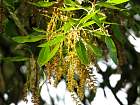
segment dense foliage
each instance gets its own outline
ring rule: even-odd
[[[122,103],[116,95],[116,93],[128,83],[132,84],[131,88],[127,91],[128,95],[128,104],[131,105],[135,102],[140,93],[137,89],[140,87],[140,71],[139,73],[140,65],[140,57],[128,40],[128,36],[131,35],[130,29],[134,30],[135,34],[139,37],[140,22],[132,18],[135,14],[139,14],[140,9],[139,4],[135,4],[136,2],[125,0],[97,0],[92,1],[88,0],[45,0],[12,0],[2,0],[0,7],[1,11],[0,16],[0,55],[0,66],[1,64],[0,73],[0,104],[5,105],[13,102],[17,103],[21,99],[27,100],[26,96],[29,91],[32,93],[32,100],[35,105],[41,105],[40,90],[41,90],[40,79],[46,80],[50,80],[50,83],[55,86],[63,79],[64,79],[67,85],[67,89],[71,92],[72,96],[76,91],[77,97],[73,97],[77,102],[79,104],[78,98],[84,103],[86,98],[91,102],[96,94],[96,77],[93,73],[92,66],[96,67],[99,73],[103,76],[104,82],[98,86],[104,88],[105,86],[109,87],[120,105],[124,105]],[[105,73],[102,71],[97,62],[101,60],[108,62],[110,58],[118,67],[114,69],[109,65]],[[121,74],[121,78],[114,89],[112,88],[109,81],[111,75],[117,73]],[[3,97],[3,93],[8,93],[9,98],[6,102]],[[84,95],[85,88],[89,90],[90,94],[88,97]],[[28,69],[24,73],[23,65]],[[55,83],[51,83],[52,78]]]

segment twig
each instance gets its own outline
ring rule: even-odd
[[[0,33],[1,33],[3,29],[2,28],[3,15],[3,0],[1,0],[0,3]]]

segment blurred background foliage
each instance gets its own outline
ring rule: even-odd
[[[24,73],[24,67],[28,67],[29,63],[29,59],[32,59],[32,55],[37,59],[39,52],[40,48],[36,47],[40,42],[27,43],[19,44],[12,39],[13,37],[17,36],[21,36],[33,34],[33,35],[37,35],[41,32],[34,32],[34,27],[38,27],[45,30],[46,22],[44,16],[39,13],[46,12],[44,8],[38,8],[30,4],[30,2],[38,2],[38,0],[0,0],[0,105],[8,105],[12,102],[16,103],[23,98],[23,89],[25,85],[28,76],[26,70]],[[140,37],[140,19],[134,18],[135,15],[140,15],[140,0],[131,0],[128,2],[122,4],[118,4],[117,6],[112,5],[104,4],[105,0],[98,0],[95,2],[99,3],[99,8],[105,13],[107,21],[110,24],[108,28],[110,34],[114,42],[117,49],[117,57],[119,61],[118,67],[114,70],[108,65],[107,71],[103,72],[102,70],[97,71],[103,76],[103,82],[98,85],[102,88],[107,87],[105,86],[109,87],[120,105],[124,105],[122,103],[116,95],[116,94],[121,88],[125,87],[128,82],[132,85],[127,91],[127,95],[128,105],[135,105],[136,101],[140,96],[140,90],[137,88],[140,88],[140,54],[133,48],[136,47],[132,45],[128,39],[129,36],[134,36],[130,34],[130,29],[134,31],[136,37]],[[109,77],[113,74],[121,74],[121,79],[119,80],[114,88],[110,86]],[[88,0],[84,1],[79,0],[76,2],[82,2],[82,5],[89,5]],[[4,93],[8,93],[8,100],[4,100]],[[52,12],[51,9],[47,8],[48,14]],[[105,47],[103,57],[106,58],[105,52],[107,51]],[[126,8],[125,10],[121,10],[117,8]],[[93,94],[90,95],[91,99],[93,99]],[[38,75],[42,76],[42,72]],[[89,97],[89,101],[91,101],[90,99]],[[102,44],[101,45],[102,48]]]

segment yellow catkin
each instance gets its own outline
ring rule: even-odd
[[[55,23],[55,18],[53,16],[48,24],[47,30],[48,32],[52,32],[55,25],[54,21]]]
[[[53,12],[50,20],[48,24],[48,21],[46,21],[48,25],[47,26],[46,32],[47,38],[47,40],[51,40],[54,36],[55,34],[56,36],[55,32],[58,18],[59,18],[60,12],[57,7],[54,7],[53,10]],[[49,32],[49,36],[48,34]]]
[[[48,24],[47,28],[47,32],[53,32],[55,29],[58,16],[58,8],[56,8],[58,7],[54,8],[50,22]]]
[[[58,35],[54,33],[54,30],[56,30],[56,26],[59,13],[58,9],[59,8],[55,7],[54,6],[53,11],[50,21],[47,26],[46,32],[48,32],[46,34],[50,33],[49,34],[48,36],[47,34],[47,41],[51,40],[54,36],[54,35]],[[49,62],[45,65],[46,69],[47,76],[49,80],[50,80],[50,79],[52,75],[56,70],[57,73],[56,69],[58,64],[58,58],[60,58],[56,56],[53,60],[52,62]],[[59,72],[58,72],[59,74],[61,73]]]
[[[79,86],[77,90],[78,95],[82,101],[83,97],[84,99],[84,90],[86,79],[86,75],[87,77],[86,73],[87,74],[85,69],[83,68],[81,68],[79,74]]]
[[[70,92],[74,91],[74,80],[75,82],[74,78],[75,70],[74,72],[75,68],[75,63],[74,65],[75,61],[74,62],[75,58],[74,60],[76,54],[75,53],[75,39],[76,35],[74,30],[73,30],[67,35],[67,39],[68,51],[67,62],[68,66],[67,77],[67,87]]]
[[[74,88],[74,65],[72,61],[73,57],[72,59],[73,55],[70,57],[71,61],[69,64],[69,66],[67,74],[67,78],[68,84],[67,82],[67,87],[70,92],[72,92]]]
[[[55,74],[56,72],[55,83],[54,83],[56,87],[59,81],[60,81],[62,76],[63,76],[63,68],[60,66],[56,69]]]

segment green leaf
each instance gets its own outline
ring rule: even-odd
[[[12,18],[12,19],[15,23],[18,28],[19,28],[23,35],[26,35],[27,33],[27,32],[24,28],[24,24],[21,23],[20,20],[14,12],[13,12],[7,7],[8,10]]]
[[[102,56],[102,49],[92,44],[87,44],[87,46],[94,54],[97,58],[101,58]]]
[[[67,33],[75,23],[73,20],[69,20],[68,22],[65,22],[62,28],[63,31],[64,29],[64,33]]]
[[[110,37],[105,37],[105,42],[107,46],[107,47],[109,50],[109,54],[112,59],[116,65],[117,63],[117,52],[116,47],[113,41]]]
[[[38,60],[37,60],[39,65],[41,65],[39,66],[43,65],[45,60],[48,59],[48,58],[50,54],[50,50],[49,46],[44,46],[46,47],[43,47],[40,51],[38,58]]]
[[[92,13],[88,14],[79,21],[79,25],[81,22],[83,24],[93,17],[95,16],[95,14],[99,11],[94,11],[96,12],[90,12]]]
[[[90,63],[89,62],[87,51],[85,47],[85,46],[81,40],[80,40],[76,42],[76,51],[78,56],[82,63],[86,65]]]
[[[117,25],[117,23],[110,22],[106,21],[102,22],[106,24]]]
[[[25,61],[30,60],[26,57],[18,56],[14,57],[7,57],[3,58],[3,60],[8,61],[14,62]]]
[[[6,35],[10,36],[11,37],[17,36],[18,35],[17,32],[17,28],[15,27],[17,27],[12,20],[8,20],[4,22],[5,26],[5,31],[4,31]],[[6,19],[5,18],[5,20],[6,20]]]
[[[98,37],[101,36],[111,36],[109,34],[105,34],[105,33],[101,31],[96,30],[92,32],[95,34],[93,35]]]
[[[46,62],[50,60],[56,53],[58,50],[60,46],[60,44],[57,44],[53,49],[51,52],[49,57],[47,61],[46,59]]]
[[[41,33],[46,33],[46,31],[42,29],[36,28],[34,26],[33,30],[34,30]]]
[[[67,5],[72,6],[74,6],[72,7],[77,6],[77,4],[71,0],[64,0],[64,3]]]
[[[66,11],[72,11],[82,9],[84,8],[71,7],[65,7],[67,8],[62,8],[59,10]]]
[[[119,39],[122,37],[121,31],[118,25],[112,25],[112,29],[114,34],[117,39],[121,40],[123,39]]]
[[[60,44],[58,44],[51,50],[53,51],[50,51],[49,46],[43,47],[40,52],[39,54],[38,61],[39,65],[42,66],[44,65],[55,55],[59,48]]]
[[[129,1],[130,0],[107,0],[107,3],[117,4],[121,4]]]
[[[40,35],[32,36],[34,35],[30,35],[26,36],[21,36],[13,37],[12,39],[17,42],[20,43],[31,42],[35,42],[40,40],[46,37],[45,35]]]
[[[47,7],[48,7],[52,6],[55,2],[42,1],[39,1],[35,3],[30,3],[38,7],[44,7],[42,8]]]
[[[99,6],[108,8],[120,10],[125,10],[120,8],[119,8],[115,6],[111,3],[105,2],[100,2],[96,4],[99,5]]]
[[[112,25],[112,29],[115,36],[121,43],[123,43],[123,39],[122,36],[123,38],[122,33],[120,29],[119,25]]]
[[[37,47],[45,47],[46,45],[51,46],[55,45],[61,42],[65,39],[65,36],[63,35],[59,35],[55,37],[53,37],[55,38],[51,40],[40,45]]]
[[[87,27],[95,23],[95,21],[93,20],[88,22],[87,22],[82,25],[82,27]]]
[[[92,18],[95,22],[100,28],[103,28],[103,25],[102,27],[101,21],[98,15],[96,13]]]

